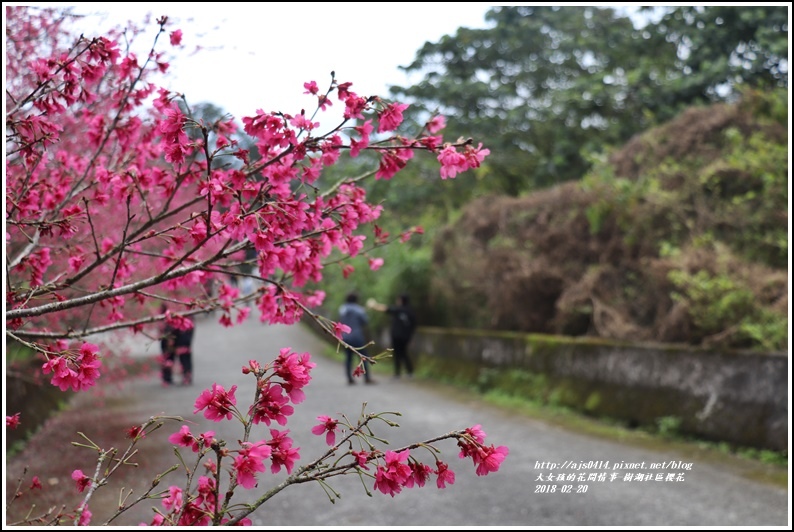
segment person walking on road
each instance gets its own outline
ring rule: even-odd
[[[161,373],[161,383],[163,387],[167,387],[173,384],[173,367],[175,362],[174,341],[173,329],[168,325],[167,321],[163,320],[160,332],[160,343],[161,353],[160,357]],[[160,310],[164,316],[167,311],[167,307],[163,304]]]
[[[414,368],[408,349],[416,328],[416,317],[407,294],[401,294],[397,299],[395,305],[389,306],[379,303],[373,299],[368,300],[367,304],[369,308],[390,314],[392,318],[390,333],[394,360],[394,378],[400,378],[403,367],[410,378],[413,374]]]
[[[190,317],[186,318],[192,323],[192,327],[185,329],[179,329],[174,331],[174,352],[179,361],[182,372],[182,384],[186,386],[192,384],[193,376],[192,345],[195,327],[195,321]]]
[[[367,333],[369,322],[366,310],[358,302],[358,298],[357,294],[352,292],[347,295],[345,303],[342,304],[339,310],[340,322],[350,328],[350,332],[344,333],[342,338],[346,343],[355,348],[364,356],[368,356],[366,348],[367,340]],[[353,363],[354,357],[359,357],[351,347],[345,346],[346,359],[345,367],[348,384],[355,384]],[[364,363],[364,373],[365,383],[370,384],[375,384],[371,376],[371,368],[369,363],[365,358]]]
[[[192,383],[193,376],[192,353],[192,345],[195,323],[191,317],[184,318],[192,323],[189,328],[179,329],[169,324],[168,321],[164,320],[160,338],[161,350],[161,378],[163,387],[173,385],[173,369],[177,359],[182,371],[182,385],[188,385]],[[165,315],[168,309],[163,304],[160,311]]]

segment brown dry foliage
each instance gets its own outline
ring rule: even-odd
[[[670,296],[675,288],[667,276],[672,269],[694,273],[701,270],[717,274],[728,271],[752,291],[754,297],[782,313],[787,308],[788,274],[760,264],[750,264],[722,248],[684,245],[674,258],[662,258],[659,252],[660,242],[670,232],[670,221],[690,215],[694,225],[683,230],[694,232],[718,225],[721,221],[707,208],[677,210],[678,205],[643,203],[633,206],[630,228],[613,213],[607,213],[594,233],[585,213],[590,205],[612,201],[597,190],[584,188],[580,182],[569,182],[519,198],[497,196],[481,197],[468,205],[457,222],[443,231],[435,241],[434,264],[436,273],[431,286],[431,297],[456,310],[445,318],[448,326],[481,327],[483,323],[497,329],[572,335],[587,335],[619,340],[731,345],[731,325],[726,325],[725,336],[702,337],[685,305]],[[616,176],[634,179],[666,160],[696,160],[705,167],[720,158],[724,129],[732,127],[745,134],[761,130],[771,138],[785,139],[786,132],[773,125],[759,125],[743,106],[717,105],[709,108],[692,108],[670,123],[631,140],[609,160]],[[668,190],[694,185],[687,183],[688,175],[667,175],[662,188]]]

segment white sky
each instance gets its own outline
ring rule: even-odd
[[[148,13],[152,15],[145,34],[138,37],[136,51],[139,59],[147,54],[158,29],[155,20],[164,14],[169,17],[168,30],[181,29],[183,33],[182,48],[171,47],[165,34],[158,43],[158,51],[177,52],[167,76],[158,81],[168,89],[185,94],[190,105],[208,101],[239,118],[254,114],[258,109],[296,114],[303,108],[312,112],[317,99],[304,94],[303,82],[315,80],[321,91],[326,90],[333,70],[339,82],[353,82],[352,90],[360,95],[389,96],[387,89],[389,85],[408,85],[421,79],[418,75],[411,78],[397,67],[412,63],[418,49],[427,41],[435,42],[461,27],[486,28],[485,14],[494,4],[471,2],[454,3],[325,3],[313,2],[291,3],[188,3],[166,2],[78,3],[35,3],[27,5],[76,7],[76,12],[87,15],[78,26],[87,36],[103,33],[112,26],[126,26],[129,20],[141,26]],[[327,113],[322,125],[329,126],[341,113],[343,105],[334,100],[333,113]]]
[[[444,35],[453,33],[461,26],[476,28],[486,27],[484,15],[492,4],[480,3],[193,3],[161,3],[75,4],[81,13],[107,13],[86,17],[82,30],[87,35],[130,20],[141,23],[149,11],[153,16],[147,35],[138,40],[147,47],[138,54],[139,58],[147,52],[157,30],[154,20],[165,14],[169,17],[169,29],[182,29],[183,49],[172,63],[164,87],[185,94],[189,104],[210,101],[238,118],[251,115],[258,109],[296,114],[303,107],[312,112],[317,99],[304,94],[303,82],[315,80],[322,91],[326,89],[334,71],[339,82],[353,82],[352,90],[360,95],[388,96],[387,87],[393,84],[406,85],[410,79],[398,67],[411,63],[418,49],[427,41],[435,42]],[[161,36],[158,50],[175,50]],[[340,103],[335,101],[333,108],[342,111]],[[204,49],[193,55],[196,46]]]

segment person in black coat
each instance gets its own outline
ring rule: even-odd
[[[371,299],[367,303],[370,308],[390,314],[392,318],[390,332],[394,361],[394,378],[400,378],[403,367],[409,377],[413,375],[414,368],[408,348],[416,328],[416,317],[407,294],[401,294],[397,299],[395,305],[388,306]]]
[[[192,383],[193,374],[192,359],[192,344],[195,326],[188,329],[178,329],[170,325],[164,319],[160,337],[161,353],[161,378],[163,386],[170,386],[173,382],[173,368],[178,358],[182,371],[182,384],[187,385]],[[160,311],[165,315],[167,308],[164,304]],[[187,318],[192,322],[192,318]]]

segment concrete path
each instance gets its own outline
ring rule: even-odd
[[[405,490],[394,498],[376,491],[369,498],[357,476],[333,479],[330,484],[342,497],[333,504],[318,484],[292,485],[253,514],[254,525],[279,527],[338,526],[550,527],[555,526],[729,526],[791,526],[787,491],[740,477],[736,473],[671,452],[651,451],[568,431],[487,405],[475,398],[465,399],[439,390],[432,383],[406,380],[394,381],[383,375],[375,386],[347,385],[341,363],[316,355],[328,347],[302,326],[267,326],[254,319],[236,328],[223,328],[213,319],[202,319],[197,325],[194,347],[195,385],[165,389],[152,377],[131,383],[115,406],[148,416],[159,413],[182,416],[199,423],[191,427],[193,434],[212,429],[232,443],[241,437],[241,430],[231,422],[216,425],[192,413],[196,395],[216,382],[227,388],[236,383],[238,406],[253,396],[254,379],[240,372],[249,359],[269,362],[283,346],[311,354],[315,367],[305,402],[299,405],[287,428],[300,449],[301,463],[316,458],[325,448],[324,438],[310,434],[317,415],[358,417],[365,402],[365,412],[400,411],[399,428],[379,427],[379,434],[396,447],[480,423],[488,435],[486,443],[509,446],[510,453],[499,472],[478,478],[469,459],[460,460],[453,441],[441,442],[440,449],[456,475],[456,483],[440,491],[433,485]],[[177,422],[146,439],[150,453],[155,440],[163,462],[176,462],[166,436],[178,430]],[[152,504],[144,504],[113,524],[132,525],[150,521]],[[258,493],[284,479],[285,471],[278,475],[262,474]],[[133,346],[137,355],[156,354],[157,344]],[[256,426],[252,440],[270,437],[267,426]],[[645,465],[646,469],[615,469],[615,464]],[[592,462],[594,467],[585,471],[571,468]],[[430,455],[416,451],[416,457],[429,462]],[[639,480],[638,474],[651,474],[650,480]],[[652,464],[664,464],[664,469],[649,469]],[[366,479],[366,487],[372,492],[372,479]]]

